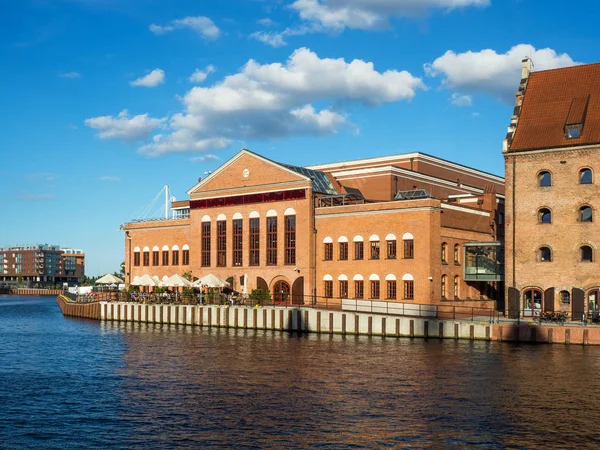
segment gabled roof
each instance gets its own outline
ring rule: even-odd
[[[246,149],[243,149],[223,164],[208,176],[200,181],[186,192],[189,196],[195,191],[224,170],[234,162],[244,155],[249,155],[267,163],[275,166],[285,171],[291,172],[295,175],[299,176],[307,181],[312,181],[313,191],[317,193],[333,194],[337,193],[337,191],[325,173],[306,168],[279,163]]]
[[[600,63],[535,72],[530,74],[527,84],[515,134],[509,152],[541,149],[600,144]],[[582,124],[579,138],[566,138],[565,125]]]

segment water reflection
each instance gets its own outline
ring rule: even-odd
[[[122,420],[136,424],[136,435],[177,434],[184,442],[200,442],[224,446],[338,447],[351,445],[395,447],[407,445],[434,447],[483,445],[488,446],[552,446],[562,441],[588,445],[597,437],[590,436],[588,419],[591,413],[600,414],[598,400],[591,393],[600,388],[597,378],[599,348],[499,345],[494,343],[355,338],[325,335],[298,336],[275,332],[189,328],[163,325],[107,325],[126,334],[124,364],[121,374],[124,378]]]
[[[600,348],[556,345],[519,345],[477,342],[345,337],[334,335],[300,335],[267,331],[211,329],[170,325],[105,323],[62,317],[53,300],[8,304],[0,298],[0,404],[0,440],[2,448],[97,448],[116,445],[121,448],[194,448],[210,446],[244,448],[403,448],[487,447],[492,448],[597,447],[600,443],[594,419],[600,416],[599,374]]]

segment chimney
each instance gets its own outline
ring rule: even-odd
[[[522,73],[521,78],[524,79],[528,79],[528,78],[530,74],[533,69],[533,63],[532,61],[529,57],[525,57],[522,61]]]

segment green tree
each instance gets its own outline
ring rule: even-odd
[[[181,276],[189,281],[192,281],[192,272],[190,271],[185,271]]]

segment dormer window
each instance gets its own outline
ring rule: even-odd
[[[581,124],[577,124],[575,125],[567,125],[565,128],[565,134],[567,139],[575,139],[580,137],[581,135]]]
[[[566,139],[576,139],[581,137],[586,117],[589,99],[589,95],[585,97],[573,98],[565,121],[564,131]]]

